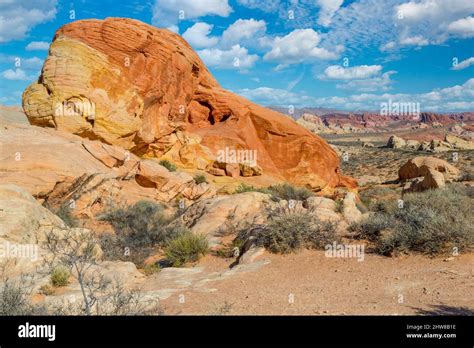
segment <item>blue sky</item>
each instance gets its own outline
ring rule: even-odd
[[[0,104],[20,105],[22,90],[38,77],[50,43],[57,28],[74,20],[92,18],[129,17],[178,32],[193,46],[222,86],[263,105],[327,107],[350,110],[378,110],[381,102],[418,102],[422,111],[474,111],[474,0],[289,0],[151,0],[145,1],[97,0],[0,0]]]

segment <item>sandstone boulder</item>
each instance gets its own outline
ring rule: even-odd
[[[430,151],[435,152],[444,152],[452,150],[453,148],[452,144],[448,143],[448,142],[435,139],[434,139],[430,142],[429,149]]]
[[[406,141],[398,136],[392,135],[388,140],[387,145],[385,145],[389,148],[393,148],[397,149],[398,148],[402,148],[406,146]]]
[[[407,140],[406,143],[406,147],[410,149],[417,150],[418,150],[420,146],[420,142],[415,140]]]
[[[350,224],[359,222],[362,218],[362,214],[358,209],[356,205],[356,197],[354,193],[352,192],[348,192],[343,200],[343,209],[342,209],[345,220]]]
[[[329,221],[338,222],[342,219],[336,212],[336,203],[332,200],[327,198],[321,197],[311,197],[306,200],[306,205],[309,213],[313,214],[323,221]]]
[[[66,228],[64,222],[58,217],[45,208],[34,199],[29,192],[22,188],[15,185],[7,184],[2,184],[0,187],[0,240],[14,243],[35,244],[44,241],[44,233],[54,229]]]
[[[452,135],[446,134],[445,138],[445,142],[449,143],[454,148],[460,150],[473,150],[474,148],[474,142],[472,141],[465,140],[459,137]]]
[[[418,177],[423,177],[427,175],[431,169],[443,173],[446,179],[451,180],[455,179],[459,176],[460,172],[457,168],[451,165],[447,162],[441,159],[436,158],[432,157],[415,157],[402,166],[399,170],[398,174],[401,181],[406,180]]]
[[[228,233],[236,232],[235,229],[249,224],[264,222],[266,218],[263,210],[272,203],[269,195],[257,192],[246,192],[227,196],[219,196],[198,202],[192,205],[180,216],[176,222],[180,222],[189,227],[194,233],[207,235],[212,245],[217,244],[222,236]]]
[[[104,20],[82,20],[67,24],[57,31],[44,64],[41,77],[23,92],[23,107],[31,124],[54,128],[122,147],[135,154],[156,157],[178,156],[182,166],[194,165],[203,169],[210,160],[207,148],[212,156],[227,147],[240,148],[257,151],[259,166],[269,175],[317,190],[330,190],[339,185],[354,187],[357,183],[340,175],[338,155],[324,141],[285,116],[252,103],[241,97],[222,89],[190,46],[177,34],[132,19],[108,18]],[[195,143],[183,142],[183,138],[194,139]]]

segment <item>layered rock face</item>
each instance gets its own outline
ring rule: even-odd
[[[167,158],[186,168],[209,169],[219,152],[228,149],[256,151],[258,164],[265,174],[315,189],[330,189],[340,185],[355,187],[355,181],[340,175],[338,156],[324,141],[281,114],[259,106],[221,88],[194,51],[179,35],[131,19],[109,18],[105,20],[82,20],[64,26],[57,31],[38,82],[28,86],[23,95],[23,107],[31,124],[61,129],[88,138],[123,147],[140,156]]]

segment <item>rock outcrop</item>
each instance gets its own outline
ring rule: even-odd
[[[210,165],[218,152],[230,148],[257,151],[258,165],[269,175],[317,190],[331,189],[339,185],[354,187],[356,182],[340,174],[338,156],[325,142],[290,119],[276,112],[259,106],[221,88],[192,48],[177,34],[130,19],[108,18],[104,20],[81,20],[66,25],[58,30],[52,43],[39,80],[28,87],[23,93],[23,107],[31,124],[64,130],[91,139],[97,139],[108,144],[119,145],[137,155],[153,157],[173,157],[180,166],[201,168]]]
[[[216,190],[212,185],[206,183],[196,184],[192,176],[183,172],[170,172],[155,159],[141,159],[123,148],[81,138],[75,135],[51,129],[35,127],[18,123],[2,123],[0,129],[1,146],[0,151],[0,184],[14,184],[25,189],[36,198],[46,200],[54,209],[73,200],[75,205],[74,214],[91,216],[110,205],[125,204],[132,204],[139,200],[156,200],[168,202],[178,197],[192,201],[215,196]]]
[[[411,180],[406,183],[404,190],[406,192],[417,192],[426,190],[439,188],[445,186],[445,183],[455,180],[460,175],[460,171],[455,167],[451,165],[444,160],[432,157],[417,157],[410,160],[399,169],[399,180],[404,181]]]
[[[389,148],[402,148],[406,146],[407,145],[405,140],[397,136],[393,135],[389,138],[389,139],[386,146]]]

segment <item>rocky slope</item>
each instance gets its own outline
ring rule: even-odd
[[[183,167],[205,169],[211,167],[218,152],[227,148],[257,151],[258,164],[266,174],[319,190],[329,190],[339,185],[356,186],[354,181],[340,174],[338,156],[324,141],[286,117],[276,112],[259,106],[221,88],[192,48],[178,35],[166,30],[156,28],[135,20],[116,18],[101,20],[82,20],[65,25],[57,31],[38,82],[28,86],[23,95],[23,108],[32,124],[64,130],[88,138],[123,147],[138,155],[168,158]]]

